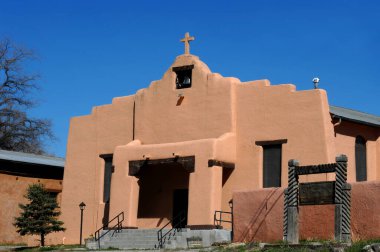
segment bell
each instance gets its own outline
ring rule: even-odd
[[[192,84],[191,83],[191,81],[189,77],[187,76],[185,76],[184,79],[183,84],[188,85]]]

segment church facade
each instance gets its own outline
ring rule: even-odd
[[[380,180],[380,121],[379,117],[336,107],[329,106],[326,91],[321,89],[298,91],[293,84],[270,85],[269,79],[243,82],[236,78],[225,77],[213,72],[196,56],[189,53],[188,43],[190,39],[187,35],[184,40],[186,44],[185,54],[178,56],[160,80],[154,81],[147,87],[130,96],[113,98],[112,104],[94,107],[90,115],[71,118],[63,185],[62,202],[62,219],[67,229],[64,235],[67,243],[78,243],[80,219],[79,203],[85,202],[83,233],[85,239],[122,211],[125,217],[123,228],[160,228],[182,212],[186,215],[185,225],[191,228],[205,229],[214,228],[214,211],[230,211],[229,203],[234,191],[287,186],[287,163],[289,159],[298,159],[307,164],[333,163],[338,154],[348,155],[348,182]],[[331,175],[306,176],[307,181],[332,179]]]

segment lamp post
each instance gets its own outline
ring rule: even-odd
[[[234,225],[233,220],[234,222],[233,213],[233,202],[232,198],[229,202],[229,206],[231,210],[231,242],[233,242],[234,232]]]
[[[80,211],[81,211],[80,224],[80,245],[82,245],[82,234],[83,218],[83,212],[86,206],[87,205],[83,202],[82,201],[79,205]]]

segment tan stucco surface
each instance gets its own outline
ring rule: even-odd
[[[145,228],[155,228],[164,225],[171,215],[170,208],[165,205],[160,217],[151,218],[138,216],[140,186],[138,177],[129,175],[129,161],[150,159],[151,160],[190,156],[196,157],[194,171],[188,174],[188,225],[213,225],[213,215],[216,210],[230,211],[228,204],[234,191],[259,189],[263,187],[263,148],[256,142],[285,140],[282,146],[282,161],[281,186],[287,186],[287,163],[289,159],[299,159],[302,164],[316,164],[334,162],[335,155],[343,153],[349,156],[349,163],[353,163],[352,139],[362,132],[364,137],[368,137],[368,180],[379,180],[379,128],[361,127],[344,123],[334,127],[329,110],[329,106],[326,92],[320,89],[297,91],[295,86],[291,84],[271,85],[268,80],[262,80],[243,82],[236,78],[224,77],[211,71],[197,56],[187,54],[178,56],[172,65],[164,74],[161,80],[153,81],[147,88],[139,90],[135,95],[113,99],[113,104],[95,107],[90,115],[73,118],[70,123],[62,201],[63,220],[66,224],[67,230],[64,234],[68,243],[76,243],[79,236],[79,211],[78,204],[83,200],[86,204],[84,223],[84,237],[88,236],[101,227],[104,208],[103,196],[104,162],[98,155],[105,154],[113,154],[114,171],[111,183],[110,218],[115,217],[119,212],[124,212],[126,219],[122,226]],[[175,89],[176,74],[171,67],[194,65],[191,88]],[[208,167],[208,162],[211,159],[235,164],[235,168],[231,171],[218,166]],[[330,180],[334,177],[324,175],[304,176],[303,181]],[[162,178],[167,188],[186,187]],[[353,180],[355,170],[351,164],[348,173],[349,181]],[[171,201],[165,201],[161,203],[170,205]],[[152,212],[159,212],[156,208]]]
[[[19,204],[25,204],[29,202],[23,197],[26,193],[28,186],[37,183],[43,184],[48,191],[58,192],[57,200],[59,205],[61,200],[62,182],[61,180],[34,178],[10,175],[0,173],[0,217],[1,215],[0,224],[0,243],[23,243],[31,245],[39,244],[39,237],[31,236],[21,236],[16,232],[16,228],[13,226],[14,218],[19,216],[20,212]],[[55,237],[54,233],[46,236],[46,243],[62,243]]]
[[[348,157],[348,181],[356,182],[355,159],[355,138],[359,135],[363,137],[367,141],[366,145],[367,151],[367,180],[380,180],[380,166],[376,163],[380,160],[379,149],[376,145],[380,140],[379,135],[380,129],[378,128],[372,127],[351,122],[343,121],[341,124],[335,127],[335,135],[336,139],[335,143],[337,153],[345,153]]]
[[[268,242],[279,241],[283,239],[283,220],[284,188],[270,188],[247,191],[235,192],[233,197],[234,205],[234,229],[235,241],[249,242],[250,241],[259,241]],[[380,215],[378,211],[380,204],[380,182],[374,181],[372,182],[365,182],[351,183],[352,187],[351,196],[351,229],[352,239],[355,241],[363,239],[372,239],[380,237]],[[300,239],[326,239],[330,240],[334,239],[334,205],[322,205],[318,206],[299,206],[299,215]]]
[[[87,237],[101,226],[103,216],[99,215],[104,211],[104,201],[102,203],[104,167],[104,160],[98,155],[113,153],[115,146],[125,144],[132,140],[132,123],[133,101],[132,97],[123,97],[114,99],[112,104],[96,107],[93,110],[91,115],[73,118],[71,119],[67,151],[63,187],[65,191],[62,196],[62,218],[68,231],[61,235],[65,238],[65,243],[79,243],[79,237],[80,215],[79,204],[83,201],[87,205],[84,211],[83,230],[83,238]]]

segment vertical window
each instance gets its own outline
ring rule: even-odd
[[[366,140],[361,136],[357,136],[355,142],[355,155],[356,175],[356,181],[365,181],[367,180],[367,176],[366,157]]]
[[[104,208],[103,218],[102,220],[103,226],[108,226],[109,219],[110,201],[111,185],[111,181],[113,170],[113,166],[112,164],[113,160],[113,156],[110,154],[106,155],[100,155],[100,157],[104,159],[105,164],[104,168],[104,172],[103,193],[103,202],[105,203]]]
[[[280,144],[275,144],[271,145],[263,145],[263,186],[264,188],[273,187],[281,187],[281,163],[282,149],[282,145]]]
[[[104,175],[103,200],[104,203],[108,203],[110,201],[110,197],[111,181],[113,167],[112,164],[112,156],[106,156],[108,157],[104,157],[105,164],[104,171]]]

